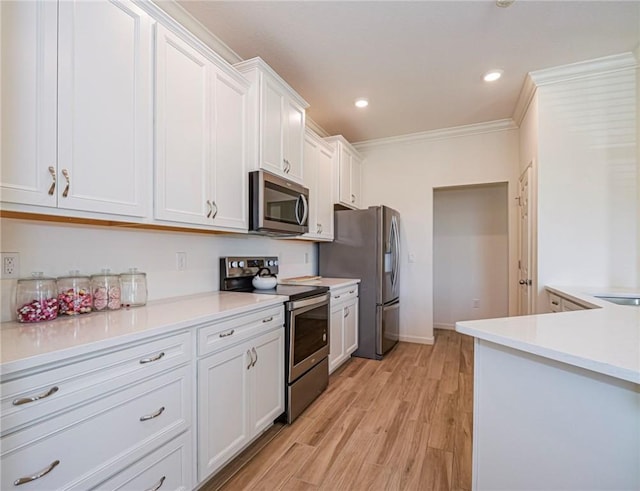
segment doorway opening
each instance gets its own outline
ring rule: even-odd
[[[433,328],[453,329],[457,321],[509,316],[508,286],[509,260],[508,211],[508,186],[506,182],[486,184],[433,188]]]

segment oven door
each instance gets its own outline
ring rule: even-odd
[[[267,234],[273,234],[294,235],[308,232],[309,198],[309,192],[307,188],[264,171],[255,171],[250,173],[250,196],[251,202],[250,229],[255,232],[261,232]]]
[[[329,355],[329,294],[323,295],[297,301],[289,302],[288,307],[288,355],[288,382],[292,383],[318,363]]]

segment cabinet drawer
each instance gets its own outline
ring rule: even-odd
[[[284,306],[281,304],[276,306],[209,325],[198,330],[198,355],[201,356],[224,349],[250,337],[283,325],[284,323]]]
[[[345,302],[358,297],[358,285],[349,285],[351,286],[344,287],[331,291],[331,304],[335,305],[339,303]]]
[[[87,489],[132,462],[139,459],[149,451],[188,429],[191,423],[191,366],[186,366],[165,373],[152,379],[130,386],[125,389],[58,415],[6,436],[0,440],[1,456],[1,468],[0,489],[11,489],[16,479],[35,475],[58,460],[58,465],[41,478],[29,483],[29,489],[51,489],[68,488]]]
[[[562,311],[570,311],[583,310],[586,308],[583,306],[573,302],[563,298],[562,303]]]
[[[191,450],[191,432],[186,432],[171,441],[141,460],[130,466],[127,469],[99,485],[99,490],[156,490],[162,491],[181,490],[191,490],[193,487],[191,478],[190,465],[192,461]]]
[[[561,312],[562,310],[562,298],[552,293],[549,293],[549,301],[550,311],[553,312]]]
[[[2,435],[14,430],[25,424],[31,424],[40,419],[77,406],[98,397],[102,397],[110,386],[120,387],[155,375],[163,371],[190,361],[192,357],[191,334],[186,332],[180,334],[144,342],[133,346],[105,352],[84,360],[54,367],[44,366],[32,372],[3,381],[0,387],[1,394],[0,405],[1,410],[0,423]],[[30,398],[43,397],[38,400],[27,402]],[[20,404],[20,399],[25,399],[24,403]]]

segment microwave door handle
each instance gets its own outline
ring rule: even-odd
[[[295,208],[295,216],[296,220],[299,225],[301,224],[301,222],[299,214],[300,199],[302,195],[299,195],[296,201]]]
[[[301,194],[300,197],[302,201],[304,210],[303,213],[302,221],[301,221],[300,225],[304,225],[307,221],[308,215],[308,204],[307,200],[305,196]]]

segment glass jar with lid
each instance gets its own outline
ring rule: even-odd
[[[121,302],[124,307],[142,306],[146,304],[147,298],[147,287],[146,274],[137,270],[137,268],[132,268],[126,273],[120,274],[121,292]]]
[[[16,298],[16,311],[18,323],[37,322],[51,320],[56,318],[58,314],[58,305],[56,281],[55,278],[45,277],[42,272],[34,272],[30,278],[19,279],[17,283]]]
[[[107,309],[110,310],[116,310],[121,308],[121,295],[120,280],[118,274],[111,274],[110,269],[103,269],[101,274],[91,275],[91,291],[93,298],[93,304],[94,310],[99,311]]]
[[[78,270],[70,271],[69,276],[59,277],[57,281],[58,289],[58,302],[59,314],[74,315],[92,312],[93,302],[90,286],[90,277],[80,274]]]

